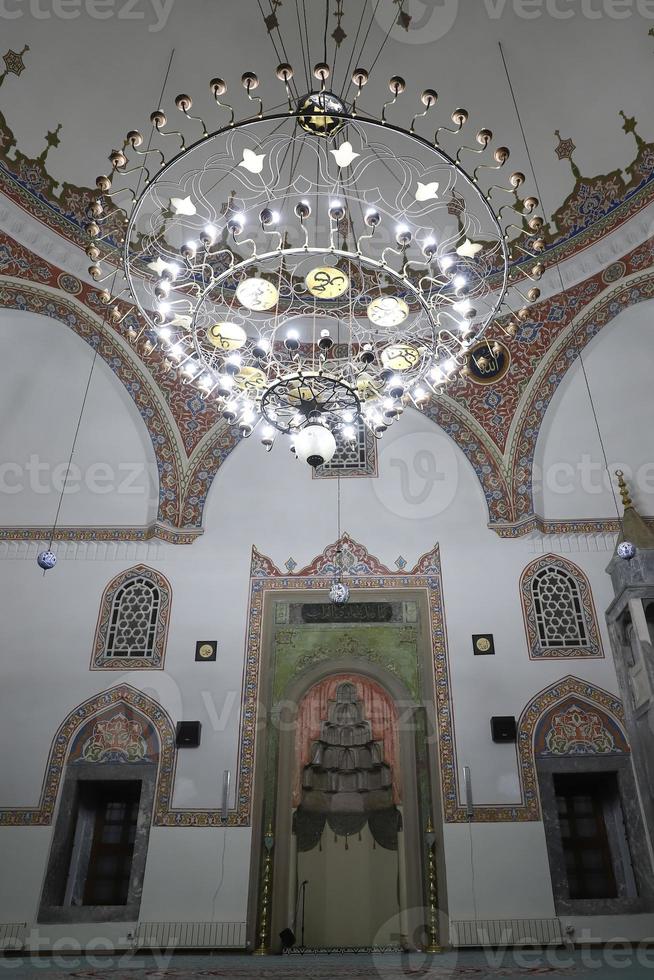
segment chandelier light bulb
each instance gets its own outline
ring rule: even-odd
[[[235,353],[231,353],[225,360],[225,370],[230,374],[236,374],[240,371],[242,364],[242,360],[239,354]]]
[[[238,416],[238,404],[233,401],[229,401],[225,406],[223,412],[223,416],[231,425],[235,422]]]
[[[245,216],[239,212],[229,217],[227,224],[228,230],[235,236],[241,233],[245,225]]]
[[[165,343],[169,343],[171,339],[171,331],[169,327],[163,326],[157,330],[158,335]]]
[[[333,342],[331,338],[330,333],[328,329],[323,329],[320,333],[319,348],[324,352],[330,350],[333,345]]]
[[[442,271],[445,272],[454,264],[455,260],[453,256],[448,254],[445,254],[439,258],[439,264]]]
[[[295,209],[295,213],[298,218],[302,221],[306,220],[310,216],[311,212],[311,207],[309,201],[303,200],[296,204]]]
[[[285,341],[284,341],[286,348],[290,351],[297,351],[300,345],[299,340],[299,332],[295,329],[289,329],[287,332]]]
[[[169,354],[176,359],[180,361],[184,354],[183,347],[179,344],[174,344],[170,349]]]
[[[222,397],[228,397],[231,393],[234,383],[233,378],[225,374],[221,374],[217,376],[216,390],[218,395]]]
[[[253,355],[259,359],[264,358],[270,350],[270,343],[267,338],[259,338],[254,342],[253,349]]]
[[[274,442],[276,431],[272,425],[265,425],[262,430],[261,435],[261,443],[269,452]]]
[[[379,225],[381,221],[381,216],[379,212],[373,208],[369,208],[366,212],[364,220],[367,225],[373,229]]]
[[[314,467],[330,462],[336,450],[336,441],[331,431],[321,424],[313,423],[304,427],[295,435],[294,442],[296,457]]]
[[[456,302],[452,304],[452,307],[457,313],[464,314],[470,311],[471,307],[471,302],[467,299]]]
[[[462,275],[455,275],[452,281],[453,285],[456,290],[460,290],[464,288],[467,284],[467,279]]]
[[[355,428],[351,425],[347,425],[343,427],[342,432],[343,438],[349,441],[353,440],[355,438],[356,434]]]
[[[181,250],[183,256],[190,259],[194,258],[197,252],[197,244],[193,241],[187,241]]]
[[[412,239],[412,233],[407,224],[401,224],[396,227],[396,240],[397,244],[404,248],[410,244]]]
[[[341,201],[337,200],[333,200],[330,204],[329,211],[329,215],[332,220],[337,221],[341,221],[345,214],[345,209]]]
[[[423,254],[427,257],[431,259],[435,253],[437,249],[437,245],[436,240],[432,237],[428,237],[425,241],[422,246]]]
[[[217,230],[213,224],[207,224],[203,230],[200,237],[203,244],[208,245],[212,245],[217,237]]]

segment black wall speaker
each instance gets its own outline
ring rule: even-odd
[[[194,748],[200,745],[201,721],[179,721],[176,727],[176,746],[179,748]]]
[[[515,716],[493,716],[491,719],[491,728],[492,740],[497,743],[505,742],[506,743],[516,742],[517,738],[517,728]]]

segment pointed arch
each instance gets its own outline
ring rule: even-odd
[[[581,568],[561,556],[550,553],[535,559],[524,570],[520,579],[520,594],[529,656],[532,660],[555,659],[604,658],[590,583]]]
[[[570,321],[559,343],[554,343],[542,359],[527,388],[526,396],[520,405],[512,424],[515,428],[511,440],[510,467],[510,484],[514,522],[525,525],[523,534],[531,529],[529,522],[538,518],[534,510],[533,487],[533,472],[537,441],[548,408],[559,386],[588,344],[626,308],[654,298],[654,277],[649,270],[621,280],[612,288],[606,290],[590,302],[583,304]],[[623,261],[638,269],[644,257],[651,264],[651,240],[625,257]],[[558,295],[547,301],[551,308],[562,300]]]
[[[134,670],[139,669],[163,669],[172,597],[172,586],[160,572],[143,564],[138,564],[116,575],[105,588],[102,596],[94,640],[90,669]]]
[[[109,720],[120,715],[142,723],[141,735],[145,740],[151,761],[157,765],[157,774],[153,823],[160,823],[162,814],[170,808],[176,760],[175,733],[171,719],[163,707],[147,695],[128,684],[123,683],[88,699],[73,709],[60,725],[52,741],[44,776],[39,802],[36,807],[0,809],[0,826],[36,826],[49,825],[52,821],[64,769],[71,757],[71,748],[81,749],[85,741],[75,739],[78,734],[93,734],[93,726],[88,724],[95,719]]]
[[[89,306],[82,307],[83,299],[75,300],[43,286],[25,282],[18,283],[3,281],[0,288],[0,308],[32,312],[58,321],[75,332],[83,341],[94,348],[124,386],[139,412],[151,440],[159,474],[159,501],[157,521],[174,528],[180,526],[180,494],[182,463],[174,431],[149,373],[136,364],[109,328],[91,315],[90,298],[85,297]],[[97,316],[101,316],[103,308],[94,294]]]
[[[540,809],[536,760],[544,752],[537,752],[537,738],[541,738],[544,743],[555,717],[573,705],[580,707],[588,714],[596,716],[617,741],[618,751],[625,753],[629,751],[628,742],[624,728],[624,714],[621,700],[613,694],[574,675],[567,675],[540,691],[527,703],[519,718],[517,743],[519,768],[524,806],[530,815],[527,819],[540,819]],[[589,736],[586,747],[586,754],[597,754],[598,747]],[[554,754],[564,755],[578,753],[562,751]]]

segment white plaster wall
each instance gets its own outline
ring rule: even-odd
[[[251,833],[247,828],[168,828],[156,827],[151,830],[140,918],[145,921],[244,921],[246,917],[247,893],[247,872],[249,868]]]
[[[336,481],[314,480],[281,444],[268,455],[254,439],[239,446],[221,469],[210,493],[205,515],[206,533],[191,546],[161,545],[152,563],[171,581],[173,594],[165,671],[120,673],[88,670],[101,590],[113,576],[139,559],[146,546],[135,548],[130,560],[63,560],[44,577],[32,558],[0,561],[0,670],[2,698],[0,740],[15,747],[0,759],[0,807],[36,805],[52,736],[67,713],[87,697],[125,680],[157,698],[174,720],[199,719],[203,725],[201,747],[179,752],[173,805],[201,808],[220,807],[222,769],[237,770],[240,707],[252,544],[281,566],[291,555],[302,567],[337,537]],[[380,445],[380,478],[342,480],[342,527],[391,568],[400,554],[410,566],[438,541],[441,548],[458,767],[470,764],[475,804],[518,801],[518,773],[515,748],[491,743],[490,715],[517,714],[534,694],[569,672],[616,691],[612,660],[531,662],[528,658],[518,590],[519,573],[544,547],[539,539],[502,540],[486,527],[486,508],[477,478],[464,457],[432,423],[417,413],[407,412]],[[220,872],[223,833],[220,829],[152,828],[141,915],[144,920],[237,919],[245,916],[249,869],[250,828],[227,831],[224,882],[212,907]],[[478,915],[547,916],[553,912],[543,829],[540,823],[472,826]],[[38,905],[50,830],[0,830],[0,863],[20,871],[24,916]],[[471,914],[468,828],[447,825],[445,836],[450,917],[465,918]],[[571,555],[589,576],[599,614],[610,600],[610,585],[604,569],[611,552],[588,550]],[[194,650],[197,639],[218,639],[217,663],[195,664]],[[496,657],[473,657],[471,633],[494,633]],[[0,892],[0,922],[15,919],[18,909],[10,888]],[[30,833],[40,844],[25,859],[15,840],[29,849]]]
[[[654,346],[652,340],[653,301],[627,308],[599,332],[581,354],[614,487],[614,471],[621,467],[629,480],[635,501],[644,516],[654,514],[654,439],[651,422],[654,409]],[[616,507],[607,476],[596,424],[580,362],[576,361],[558,388],[547,410],[538,439],[535,460],[535,511],[548,518],[616,518]]]
[[[0,309],[0,327],[0,525],[23,526],[51,525],[55,516],[93,358],[93,350],[67,326],[47,317],[28,312]],[[142,418],[127,391],[100,356],[95,363],[60,516],[59,525],[91,525],[142,526],[155,519],[158,499],[158,477],[153,448]]]
[[[473,824],[446,825],[444,831],[449,909],[449,917],[453,919],[552,918],[555,912],[543,826],[539,821],[509,824]]]

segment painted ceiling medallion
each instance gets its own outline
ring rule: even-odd
[[[241,368],[235,378],[235,382],[238,388],[243,391],[255,391],[263,389],[267,383],[267,378],[264,372],[256,367],[246,366]]]
[[[245,343],[247,339],[246,331],[240,325],[227,321],[213,324],[207,331],[207,339],[214,346],[224,351],[234,351],[240,349]]]
[[[396,371],[405,371],[415,367],[420,359],[420,351],[416,346],[405,344],[395,344],[389,346],[382,351],[381,359],[384,366]]]
[[[484,340],[472,347],[468,353],[467,374],[469,380],[481,385],[496,383],[504,378],[509,368],[511,362],[510,353],[507,347],[498,340]]]
[[[267,311],[274,307],[278,299],[278,291],[274,284],[262,278],[253,277],[241,281],[236,290],[236,299],[245,307],[253,311]]]
[[[310,271],[306,278],[306,287],[313,296],[324,299],[334,299],[340,297],[348,290],[350,283],[349,277],[337,267],[319,267]]]
[[[161,107],[153,111],[146,151],[142,133],[131,128],[122,147],[109,152],[110,171],[97,177],[89,229],[90,275],[99,282],[115,268],[115,227],[126,227],[121,252],[127,287],[110,316],[118,329],[127,315],[141,319],[186,381],[244,438],[256,432],[267,451],[282,433],[298,456],[315,466],[333,452],[337,440],[365,425],[368,435],[379,439],[407,405],[420,409],[451,379],[485,371],[480,358],[471,369],[469,352],[482,342],[489,325],[511,337],[540,292],[531,282],[542,274],[542,264],[532,261],[545,247],[536,199],[518,194],[525,177],[517,171],[504,182],[499,172],[510,156],[507,147],[491,147],[492,132],[481,128],[473,138],[459,134],[469,119],[463,108],[436,119],[437,92],[427,88],[411,100],[404,79],[393,74],[380,101],[366,97],[365,114],[357,104],[371,73],[362,67],[328,85],[333,70],[326,60],[311,69],[316,88],[298,99],[294,68],[283,62],[274,72],[281,88],[268,97],[254,71],[242,72],[240,87],[215,77],[208,84],[214,100],[204,109],[188,95],[176,96],[174,125]],[[507,274],[514,239],[519,241],[519,256]],[[104,277],[105,256],[113,262]],[[472,263],[483,247],[484,261]],[[236,324],[248,310],[247,325]]]
[[[370,321],[377,326],[390,327],[398,326],[405,321],[409,314],[409,308],[406,302],[402,299],[398,297],[388,296],[381,296],[372,300],[367,309],[367,315]]]

